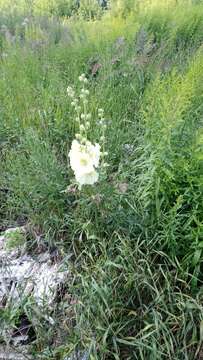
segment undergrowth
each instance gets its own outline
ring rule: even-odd
[[[33,252],[37,246],[33,234],[39,234],[47,248],[58,247],[70,269],[72,278],[66,289],[72,300],[67,311],[64,298],[54,313],[56,323],[59,328],[61,316],[69,334],[56,347],[46,334],[48,325],[35,320],[36,338],[33,344],[35,359],[65,359],[74,349],[87,351],[90,359],[203,359],[202,261],[203,257],[203,140],[202,119],[203,61],[202,42],[203,6],[201,1],[168,1],[166,5],[159,1],[128,2],[128,8],[124,2],[113,2],[109,10],[102,10],[96,18],[74,15],[70,19],[51,16],[46,3],[40,0],[45,12],[26,13],[26,8],[17,4],[15,13],[10,14],[5,1],[0,20],[0,103],[0,151],[1,163],[0,184],[0,230],[26,222],[33,229],[30,241],[34,241]],[[79,193],[71,188],[72,176],[67,155],[75,134],[74,113],[66,93],[66,87],[73,84],[79,89],[78,76],[84,73],[88,77],[90,94],[89,105],[93,116],[90,125],[92,139],[98,136],[95,124],[97,108],[104,108],[108,123],[107,142],[109,165],[106,178],[92,187],[85,187]],[[0,312],[4,325],[15,318],[11,308]],[[32,304],[29,299],[17,316],[24,310],[32,323]],[[50,336],[54,337],[56,328],[50,326]]]

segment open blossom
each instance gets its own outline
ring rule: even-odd
[[[97,182],[99,177],[98,173],[95,169],[99,166],[100,154],[100,145],[98,144],[93,145],[89,140],[85,144],[81,144],[78,140],[73,140],[70,152],[69,151],[70,164],[75,176],[76,180],[79,184],[80,188],[83,185],[92,185]]]

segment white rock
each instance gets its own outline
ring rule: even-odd
[[[5,347],[1,347],[0,345],[0,360],[24,360],[29,359],[31,360],[33,358],[29,355],[28,354],[28,350],[27,346],[22,346],[18,349],[13,349],[13,347],[8,347],[10,346]]]
[[[5,298],[9,301],[15,302],[16,306],[26,295],[27,297],[31,292],[38,305],[45,305],[50,306],[54,300],[56,293],[58,285],[64,282],[67,275],[67,271],[60,272],[60,264],[49,265],[46,263],[39,263],[37,259],[34,259],[28,256],[24,256],[17,259],[11,259],[4,263],[0,265],[0,302]]]
[[[21,300],[26,296],[30,295],[31,293],[38,306],[44,305],[51,306],[56,294],[58,285],[64,282],[67,276],[67,271],[61,271],[61,263],[52,265],[49,264],[50,257],[48,252],[39,255],[38,257],[34,258],[28,255],[19,255],[19,251],[15,249],[10,251],[6,249],[7,234],[18,231],[24,232],[26,231],[24,227],[19,228],[14,228],[6,230],[0,238],[0,306],[3,301],[10,302],[15,306],[18,306]]]

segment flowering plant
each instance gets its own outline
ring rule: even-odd
[[[98,120],[102,133],[100,137],[100,143],[92,143],[89,139],[89,133],[91,126],[91,120],[92,116],[90,112],[88,112],[88,101],[89,91],[86,87],[88,80],[84,74],[78,77],[82,85],[82,88],[80,92],[79,97],[77,97],[74,89],[70,85],[67,89],[67,92],[72,101],[71,104],[75,110],[76,116],[76,122],[78,129],[78,133],[75,134],[75,138],[72,142],[71,148],[68,155],[70,160],[70,165],[73,171],[78,185],[80,189],[84,185],[92,185],[98,181],[99,177],[99,169],[108,165],[104,161],[104,159],[107,154],[104,150],[105,144],[105,137],[106,125],[104,117],[104,109],[98,109]]]

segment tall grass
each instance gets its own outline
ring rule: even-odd
[[[73,349],[88,350],[90,359],[202,359],[202,322],[203,318],[202,299],[203,219],[202,120],[203,112],[202,101],[203,65],[202,42],[203,5],[199,2],[179,1],[146,1],[125,5],[125,1],[115,5],[98,20],[90,21],[79,18],[57,19],[33,13],[25,27],[22,23],[27,11],[18,4],[11,18],[5,7],[0,18],[0,23],[8,26],[1,31],[0,90],[0,152],[2,170],[0,174],[0,229],[25,222],[41,236],[46,246],[57,246],[62,252],[72,274],[72,280],[65,289],[72,299],[68,313],[63,300],[56,311],[56,323],[61,316],[66,324],[72,319],[67,340],[61,336],[61,344],[55,347],[47,338],[40,322],[32,324],[36,329],[35,356],[42,359],[64,359]],[[79,195],[65,190],[72,180],[72,174],[67,161],[67,153],[75,133],[75,124],[71,104],[66,95],[66,86],[73,84],[79,86],[78,76],[84,72],[89,79],[92,140],[98,136],[95,124],[97,107],[104,107],[108,122],[107,142],[109,167],[106,178],[91,189],[85,188]],[[25,308],[32,322],[32,304],[28,302]],[[41,0],[40,4],[48,13],[47,4]],[[53,336],[55,329],[50,326],[50,332]]]

